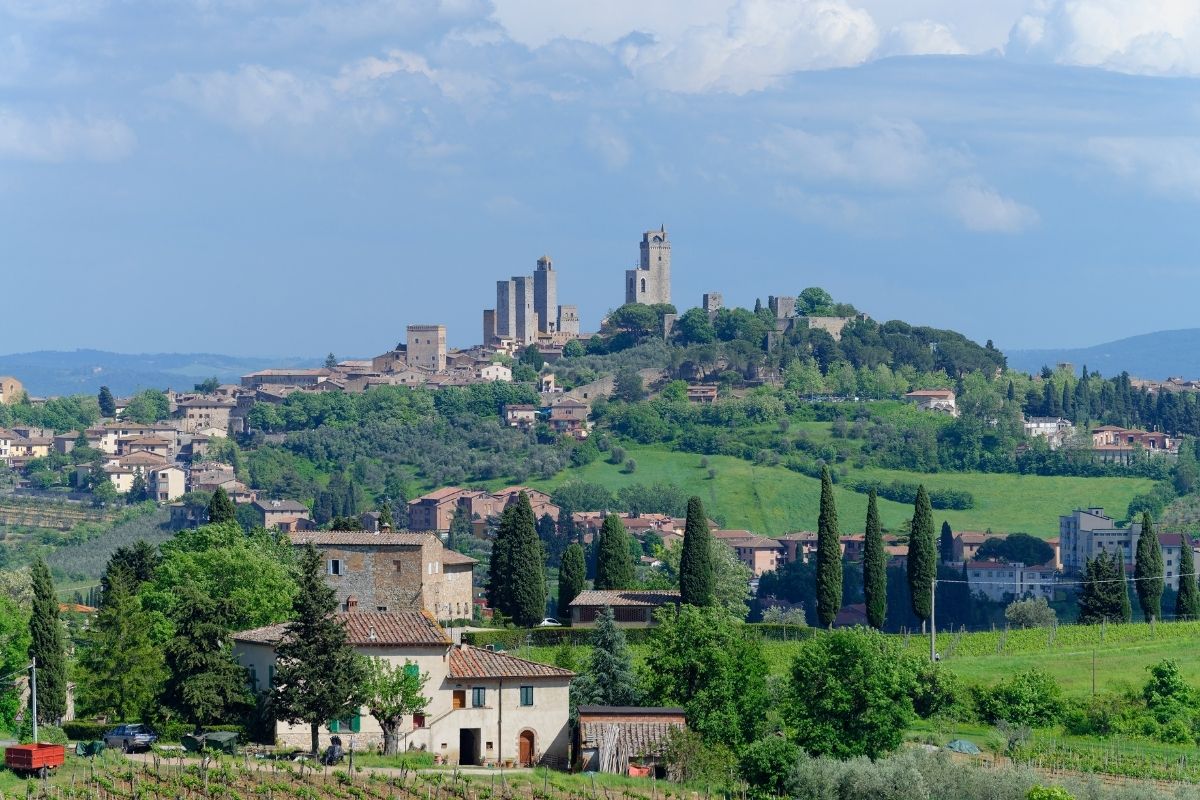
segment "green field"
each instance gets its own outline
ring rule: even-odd
[[[721,456],[706,457],[716,476],[710,480],[699,455],[675,452],[653,447],[627,447],[627,454],[637,462],[636,472],[627,475],[621,467],[601,461],[564,472],[549,481],[531,481],[535,488],[550,489],[568,480],[582,480],[601,484],[612,490],[634,483],[668,482],[702,498],[711,514],[719,516],[727,527],[769,535],[816,528],[819,499],[819,480],[780,467],[760,466],[737,458]],[[1151,490],[1152,480],[1136,478],[1088,478],[1025,476],[1006,474],[964,473],[923,474],[869,468],[850,471],[851,477],[926,484],[930,488],[959,488],[973,493],[976,507],[966,511],[935,510],[936,521],[947,520],[955,530],[1024,531],[1047,539],[1058,534],[1058,516],[1080,506],[1103,506],[1120,517],[1134,495]],[[842,532],[861,532],[866,510],[866,495],[835,487]],[[911,517],[911,506],[881,499],[879,507],[884,527],[896,530]]]

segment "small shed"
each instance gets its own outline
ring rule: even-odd
[[[584,705],[578,708],[579,720],[575,735],[576,768],[583,771],[596,771],[620,774],[657,775],[665,778],[664,759],[666,740],[672,730],[686,728],[684,709],[674,707],[629,707]]]

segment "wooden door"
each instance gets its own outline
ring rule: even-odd
[[[530,731],[525,731],[520,734],[519,743],[519,761],[522,766],[532,766],[534,755],[534,734]]]
[[[461,709],[466,707],[466,697],[465,690],[454,690],[452,697],[452,709]]]

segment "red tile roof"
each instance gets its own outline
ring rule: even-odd
[[[451,642],[435,620],[425,612],[413,611],[396,611],[392,612],[354,612],[336,615],[346,628],[349,644],[360,647],[410,645],[447,645]],[[236,641],[276,645],[287,635],[291,623],[281,623],[235,633],[231,637]]]
[[[358,531],[306,531],[289,533],[289,539],[293,545],[300,546],[311,544],[321,546],[354,545],[393,546],[420,546],[426,544],[431,538],[441,542],[434,533],[372,531],[360,530]]]
[[[449,677],[454,679],[463,678],[542,677],[556,677],[569,678],[575,675],[572,671],[515,657],[501,652],[492,651],[468,645],[463,645],[450,650]]]
[[[569,605],[585,607],[656,607],[680,601],[680,590],[630,589],[632,590],[585,590],[575,597]]]

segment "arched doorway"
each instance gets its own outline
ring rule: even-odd
[[[525,730],[520,733],[518,750],[519,762],[521,766],[533,766],[535,755],[535,735],[533,731]]]

